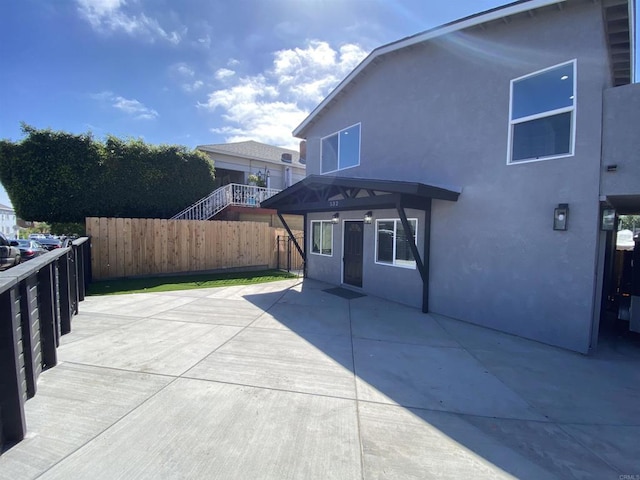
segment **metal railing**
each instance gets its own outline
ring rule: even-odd
[[[280,192],[280,190],[276,189],[246,185],[232,183],[219,188],[206,197],[203,198],[174,216],[170,219],[185,220],[208,220],[230,205],[250,207],[259,207],[261,202]]]
[[[86,289],[91,279],[90,242],[86,237],[68,243],[64,247],[53,251],[0,273],[0,454],[5,442],[17,442],[23,439],[27,430],[24,405],[27,400],[36,394],[38,377],[42,371],[57,365],[57,348],[60,343],[60,336],[71,332],[71,317],[78,313],[78,303],[84,300]]]

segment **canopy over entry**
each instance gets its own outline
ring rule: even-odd
[[[412,182],[314,175],[310,175],[303,180],[261,203],[261,207],[277,209],[279,213],[300,214],[316,212],[370,209],[405,208],[414,208],[424,210],[430,207],[430,199],[457,201],[461,188],[448,187]]]

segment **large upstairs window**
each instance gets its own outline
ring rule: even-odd
[[[321,142],[321,173],[328,173],[360,165],[360,123],[323,138]]]
[[[576,60],[569,62],[542,70],[511,81],[510,104],[509,146],[508,163],[520,163],[574,155],[576,88]]]

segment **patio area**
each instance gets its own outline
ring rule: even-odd
[[[0,479],[245,479],[522,478],[539,480],[549,478],[612,479],[640,476],[640,347],[612,338],[591,358],[368,296],[349,299],[326,291],[333,287],[317,281],[297,279],[252,286],[85,298],[58,352],[60,363],[40,376],[37,395],[26,403],[27,438],[0,455]]]

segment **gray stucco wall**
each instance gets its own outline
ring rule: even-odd
[[[607,89],[604,93],[603,152],[602,157],[603,169],[601,191],[602,195],[640,195],[640,83],[625,86]],[[617,165],[617,170],[613,172],[606,172],[606,167],[613,164]]]
[[[398,213],[394,210],[376,210],[372,224],[363,224],[363,283],[362,290],[370,294],[391,299],[400,303],[420,308],[422,303],[422,282],[418,270],[376,263],[375,261],[376,219],[398,219]],[[333,226],[333,253],[332,257],[308,253],[308,269],[309,277],[334,284],[342,284],[343,234],[345,221],[353,220],[357,221],[364,220],[365,210],[340,212],[340,222]],[[424,242],[424,212],[416,210],[406,209],[407,218],[414,218],[418,220],[417,242],[418,250],[422,253]],[[325,214],[308,214],[309,223],[313,220],[330,220],[333,212]],[[311,233],[308,234],[307,252],[311,252]]]
[[[502,330],[585,353],[589,348],[595,293],[595,268],[598,237],[602,93],[610,83],[601,7],[598,3],[568,2],[564,9],[548,8],[532,17],[525,15],[469,32],[461,32],[421,46],[393,53],[358,79],[308,130],[308,173],[319,173],[320,138],[360,121],[362,125],[360,166],[336,173],[344,176],[392,179],[461,186],[463,190],[458,202],[433,201],[430,266],[430,311]],[[506,165],[508,128],[510,79],[577,58],[577,122],[575,156],[515,165]],[[374,291],[380,295],[414,305],[419,304],[419,286],[411,299],[395,297],[396,278],[382,275]],[[560,203],[570,204],[569,231],[552,230],[553,210]],[[332,278],[310,258],[309,275],[333,282]],[[419,283],[419,276],[400,272],[408,289]]]

